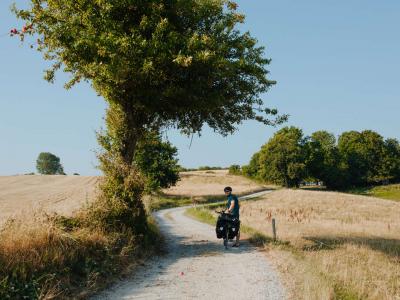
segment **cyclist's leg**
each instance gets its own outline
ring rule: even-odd
[[[234,246],[239,246],[240,242],[239,244],[240,236],[240,224],[239,222],[238,232],[236,236],[236,240],[234,244]]]
[[[236,236],[236,240],[235,245],[239,246],[240,242],[239,244],[240,236],[240,230],[239,230],[237,235]]]

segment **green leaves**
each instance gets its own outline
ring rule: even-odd
[[[36,162],[36,166],[37,170],[40,174],[47,175],[65,175],[63,168],[60,162],[60,158],[51,153],[47,152],[43,152],[41,153],[40,153]]]
[[[344,132],[340,137],[337,144],[334,134],[324,131],[316,131],[309,137],[304,138],[301,129],[293,127],[285,127],[277,132],[251,159],[249,165],[241,167],[244,175],[289,187],[298,186],[302,180],[307,179],[322,181],[328,189],[344,189],[353,187],[400,181],[400,143],[394,139],[385,140],[378,133],[368,130],[360,132],[354,131]]]
[[[161,135],[156,132],[148,132],[145,136],[143,140],[139,142],[137,150],[134,159],[135,164],[146,179],[146,184],[145,188],[146,192],[152,192],[157,191],[161,188],[168,188],[176,184],[179,179],[179,167],[177,157],[177,148],[173,146],[168,142],[162,141]]]
[[[274,183],[289,187],[299,186],[300,182],[304,177],[306,173],[305,156],[304,146],[305,140],[301,129],[294,127],[285,127],[277,132],[261,149],[259,153],[258,160],[259,167],[258,176],[265,181]]]
[[[237,12],[237,4],[231,1],[220,1],[176,0],[168,1],[116,0],[112,1],[32,0],[32,7],[27,10],[13,9],[16,15],[33,25],[32,31],[39,40],[38,50],[43,53],[44,58],[53,61],[55,66],[46,72],[46,79],[52,82],[56,70],[60,68],[72,75],[72,80],[65,85],[68,89],[82,80],[90,81],[98,94],[102,95],[109,103],[128,103],[131,110],[145,114],[148,124],[137,124],[143,127],[151,124],[163,127],[175,126],[186,132],[200,132],[205,122],[216,131],[224,135],[233,132],[243,120],[254,119],[269,125],[285,122],[286,118],[271,114],[258,114],[252,107],[262,105],[261,95],[275,82],[267,79],[268,72],[265,67],[271,62],[264,57],[264,50],[248,32],[240,33],[235,26],[244,21],[244,16]]]

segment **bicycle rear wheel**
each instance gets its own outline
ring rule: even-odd
[[[228,236],[229,232],[227,228],[226,232],[226,236],[224,238],[224,243],[225,249],[228,249]]]

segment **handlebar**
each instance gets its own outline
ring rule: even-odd
[[[217,213],[222,215],[223,214],[231,214],[229,213],[224,212],[227,210],[223,210],[221,211],[214,211]]]

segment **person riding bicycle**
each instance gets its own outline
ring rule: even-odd
[[[224,192],[227,197],[227,202],[226,209],[227,207],[227,212],[230,213],[233,218],[239,220],[239,201],[237,197],[237,196],[232,194],[232,188],[228,186],[224,188]],[[239,247],[240,234],[240,230],[239,230],[236,236],[236,242],[231,246],[234,247]]]

